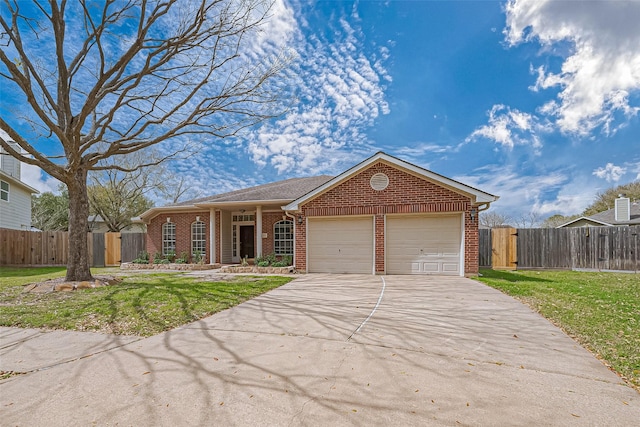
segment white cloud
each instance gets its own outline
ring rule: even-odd
[[[581,2],[542,0],[511,0],[506,4],[507,25],[504,31],[507,41],[511,46],[526,42],[537,41],[545,48],[568,42],[572,48],[559,70],[552,70],[544,66],[536,67],[537,79],[532,89],[536,91],[557,87],[561,90],[556,99],[545,104],[538,112],[554,118],[557,128],[563,132],[586,136],[598,127],[607,135],[613,133],[631,117],[637,115],[640,108],[630,102],[630,95],[640,89],[640,32],[637,25],[640,20],[640,1],[595,1]]]
[[[538,135],[539,132],[545,132],[549,130],[547,126],[541,123],[537,117],[528,113],[513,109],[507,106],[498,104],[493,106],[488,113],[488,124],[480,127],[473,132],[470,136],[466,138],[466,142],[474,141],[480,138],[485,138],[493,141],[511,150],[516,145],[531,145],[537,152],[542,147],[542,143]]]
[[[59,193],[58,187],[61,183],[60,181],[46,174],[37,166],[21,163],[21,181],[37,190],[41,193],[47,192],[51,192],[55,194]]]
[[[593,171],[593,175],[597,176],[599,178],[604,179],[608,182],[615,182],[619,181],[622,176],[626,173],[626,167],[617,166],[612,163],[607,163],[605,167],[601,167]]]
[[[453,177],[455,179],[501,197],[491,208],[515,218],[519,218],[523,213],[532,212],[544,217],[554,214],[570,215],[582,212],[593,200],[599,188],[588,181],[590,179],[570,170],[555,170],[533,176],[524,174],[518,170],[517,166],[491,165],[474,170],[471,175]]]
[[[388,114],[390,109],[384,95],[384,83],[390,80],[382,63],[389,55],[389,48],[379,48],[369,56],[365,55],[364,37],[360,28],[354,26],[344,17],[338,18],[332,24],[332,40],[327,40],[320,34],[305,37],[295,21],[287,19],[287,37],[291,42],[288,46],[295,50],[299,59],[290,73],[291,80],[295,82],[298,100],[282,118],[265,124],[246,136],[246,148],[253,162],[260,166],[270,165],[282,174],[293,171],[298,175],[336,169],[338,164],[348,163],[354,155],[358,155],[369,144],[365,131],[380,114]],[[273,11],[291,17],[292,9],[283,3],[283,8]],[[338,154],[344,146],[349,148],[349,154]],[[300,22],[302,26],[310,25],[305,22]],[[358,13],[354,10],[351,17]]]

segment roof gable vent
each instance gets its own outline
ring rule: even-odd
[[[373,189],[377,191],[381,191],[387,188],[389,184],[389,180],[388,176],[383,173],[377,173],[372,176],[370,180],[370,184]]]
[[[630,221],[630,198],[620,197],[615,200],[615,221]]]

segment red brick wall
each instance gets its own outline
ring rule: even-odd
[[[262,233],[267,233],[268,238],[262,239],[263,251],[263,255],[267,255],[274,252],[274,227],[275,223],[283,220],[284,212],[263,212],[262,219]],[[288,220],[292,220],[291,218],[285,217]],[[260,234],[257,235],[260,237]]]
[[[157,252],[162,253],[162,225],[167,222],[167,217],[169,217],[171,222],[176,225],[176,255],[180,255],[184,251],[191,255],[191,224],[196,221],[196,217],[199,216],[201,221],[205,222],[205,230],[207,258],[205,262],[208,262],[211,249],[210,244],[210,236],[209,211],[192,211],[194,212],[166,213],[160,214],[151,220],[147,227],[147,250],[152,257]]]
[[[384,272],[384,215],[395,213],[465,212],[465,274],[475,274],[478,270],[478,235],[477,222],[471,222],[469,212],[471,208],[470,198],[446,188],[393,167],[383,162],[378,162],[344,182],[305,204],[302,208],[304,217],[354,215],[374,215],[376,239],[375,250],[375,272]],[[306,222],[296,228],[296,267],[300,270],[306,270]],[[385,173],[389,179],[389,185],[385,190],[379,191],[373,190],[370,185],[370,178],[377,173]]]

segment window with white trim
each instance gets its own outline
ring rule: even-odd
[[[4,181],[0,181],[0,200],[7,201],[9,201],[9,183]]]
[[[205,223],[201,221],[197,221],[191,224],[191,252],[192,256],[198,254],[200,254],[204,258],[206,250],[206,230]]]
[[[174,223],[169,222],[162,225],[162,254],[165,256],[171,252],[175,253],[176,245],[176,227]]]
[[[293,243],[294,239],[293,222],[288,220],[284,220],[278,222],[274,224],[274,253],[277,255],[293,255]]]

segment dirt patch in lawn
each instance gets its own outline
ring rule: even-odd
[[[122,282],[122,279],[114,276],[97,276],[91,281],[68,281],[63,278],[50,279],[42,282],[33,283],[25,285],[23,291],[25,293],[40,293],[63,292],[67,292],[116,285]]]

